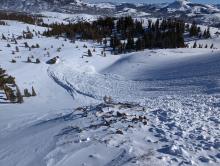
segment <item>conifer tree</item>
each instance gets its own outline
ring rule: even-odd
[[[138,41],[135,42],[135,46],[137,52],[138,51],[142,49],[142,42],[141,44],[142,40],[140,38],[136,40]]]
[[[2,40],[6,40],[6,36],[5,38],[4,34],[2,34]]]
[[[207,33],[206,28],[203,33],[203,37],[206,38],[207,37]]]
[[[17,45],[15,49],[16,49],[16,52],[19,52],[19,49]]]
[[[37,57],[36,62],[38,65],[40,62],[40,61]]]
[[[92,57],[92,54],[90,49],[88,49],[88,56],[91,57]]]
[[[193,48],[197,48],[197,42],[195,41],[193,45]]]
[[[27,42],[24,43],[25,48],[29,48],[29,46]]]
[[[204,38],[210,38],[211,36],[210,32],[210,28],[207,29],[206,37]]]
[[[193,22],[190,28],[190,34],[191,38],[193,36],[198,36],[200,28],[198,28],[195,22]]]
[[[27,59],[27,63],[31,63],[32,62],[29,56]]]
[[[17,60],[13,59],[12,58],[11,63],[16,63],[16,61]]]
[[[129,37],[127,41],[126,48],[127,50],[131,50],[134,49],[134,38],[133,37]]]
[[[32,87],[32,96],[36,96],[37,95],[35,91],[33,85]]]
[[[17,89],[16,87],[17,91],[16,94],[18,104],[19,103],[23,103],[24,101],[23,100],[23,96],[21,94],[20,90],[16,85]]]
[[[26,97],[30,97],[31,95],[28,90],[29,89],[24,89],[24,96]]]

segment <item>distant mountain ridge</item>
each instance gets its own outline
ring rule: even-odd
[[[23,11],[30,12],[35,11],[33,12],[39,11],[50,10],[54,10],[57,8],[65,6],[70,4],[74,4],[78,6],[78,2],[80,7],[82,1],[80,0],[15,0],[2,0],[0,7],[1,9],[10,10]]]
[[[177,0],[172,3],[168,4],[169,5],[164,8],[169,12],[174,12],[178,11],[194,13],[211,13],[209,14],[216,12],[220,12],[220,9],[219,11],[218,6],[213,5],[209,5],[196,3],[192,3],[191,1],[187,0]]]
[[[126,3],[117,4],[111,3],[89,3],[82,0],[15,0],[1,0],[0,9],[5,10],[23,11],[27,12],[48,11],[55,11],[53,10],[60,11],[66,11],[70,12],[81,11],[97,11],[103,9],[116,10],[116,9],[124,6],[128,7],[132,4]],[[218,5],[214,6],[212,5],[208,5],[192,3],[188,0],[177,0],[175,1],[166,5],[156,4],[155,3],[154,7],[157,11],[178,12],[176,11],[183,12],[195,12],[193,11],[199,12],[199,11],[208,13],[219,12]],[[146,8],[144,9],[149,9],[154,5],[143,4],[139,5],[141,4],[135,5],[134,3],[135,9],[141,9]]]
[[[104,14],[108,15],[110,12],[112,15],[115,8],[115,5],[111,3],[98,3],[96,4],[92,3],[88,3],[82,0],[1,0],[0,6],[0,10],[13,11],[36,13],[46,11],[52,11],[64,13],[77,13],[98,14]]]
[[[125,16],[130,15],[136,17],[155,17],[159,18],[164,17],[178,17],[184,19],[188,21],[197,20],[197,22],[206,23],[206,24],[215,25],[217,24],[216,20],[220,20],[220,5],[213,5],[194,3],[189,0],[177,0],[171,3],[153,4],[142,4],[120,3],[107,3],[109,2],[101,3],[93,3],[82,0],[15,0],[1,0],[0,6],[0,10],[15,11],[35,13],[46,11],[50,11],[64,13],[82,13],[95,15],[106,16]]]

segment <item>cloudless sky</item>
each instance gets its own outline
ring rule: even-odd
[[[88,0],[86,1],[97,2],[126,2],[141,3],[159,3],[168,2],[172,2],[175,0]],[[201,3],[212,4],[220,4],[220,0],[191,0],[191,2]]]

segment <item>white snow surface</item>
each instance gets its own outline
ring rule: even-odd
[[[178,49],[148,50],[120,55],[111,55],[108,51],[106,57],[101,56],[102,46],[90,41],[78,41],[71,43],[63,39],[47,38],[40,35],[28,40],[18,40],[19,52],[11,54],[16,45],[10,41],[0,40],[0,66],[6,69],[9,74],[16,77],[16,81],[21,90],[34,86],[37,93],[37,97],[25,98],[24,104],[0,104],[0,166],[7,166],[83,166],[100,166],[167,165],[211,165],[216,166],[220,164],[220,53],[220,39],[216,36],[212,39],[196,41],[200,43],[214,43],[216,49],[194,49],[190,48]],[[8,21],[8,26],[0,26],[0,32],[9,37],[21,35],[22,31],[28,27],[43,32],[44,28],[25,24],[13,21]],[[25,41],[30,45],[38,43],[40,47],[30,51],[22,46]],[[25,63],[27,57],[33,55],[33,60],[39,57],[41,64]],[[45,64],[48,60],[56,56],[60,57],[59,62],[53,65]],[[103,96],[111,96],[114,102],[113,104],[103,104]],[[95,50],[92,57],[86,57],[88,49]],[[17,60],[14,64],[10,62],[12,58]],[[12,47],[5,47],[9,42]],[[61,48],[61,52],[57,52],[57,48]],[[84,43],[89,48],[83,48]]]
[[[80,22],[82,21],[91,22],[96,20],[100,17],[99,15],[95,15],[85,14],[84,13],[80,14],[71,14],[55,12],[45,12],[47,11],[39,13],[40,14],[44,17],[41,18],[43,18],[43,22],[47,24],[57,23],[62,24],[60,23],[69,24],[69,22],[74,23]]]

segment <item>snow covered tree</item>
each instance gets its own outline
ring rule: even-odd
[[[15,102],[16,100],[16,95],[14,93],[13,89],[6,85],[5,84],[4,89],[5,93],[8,100],[10,100],[10,102]]]
[[[104,38],[103,43],[105,46],[106,48],[107,44],[107,39],[105,39]]]

